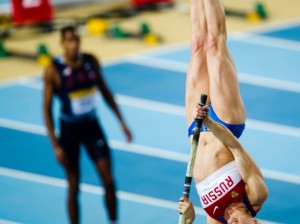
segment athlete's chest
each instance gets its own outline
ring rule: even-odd
[[[63,66],[60,70],[60,84],[59,82],[60,87],[64,89],[67,93],[68,92],[76,90],[97,84],[97,71],[95,67],[89,62],[85,62],[84,64],[79,67],[77,67]]]
[[[70,109],[65,109],[68,114],[68,110],[73,115],[79,116],[95,111],[97,105],[96,101],[97,93],[98,80],[97,76],[98,72],[96,67],[91,62],[87,61],[88,62],[83,62],[81,66],[75,67],[68,66],[64,64],[58,64],[58,73],[59,81],[57,89],[57,94],[61,100],[65,108],[69,108]]]

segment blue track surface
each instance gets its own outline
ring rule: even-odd
[[[177,223],[176,201],[181,194],[186,165],[182,157],[187,157],[189,150],[186,121],[184,115],[185,74],[179,70],[164,68],[126,61],[120,61],[104,67],[105,78],[114,93],[118,94],[118,103],[130,126],[134,133],[134,143],[140,151],[130,152],[115,144],[124,140],[117,121],[103,101],[99,100],[99,117],[108,137],[111,141],[114,163],[114,171],[117,181],[120,203],[120,220],[122,224]],[[41,78],[33,78],[25,82],[18,81],[0,86],[0,138],[2,142],[0,161],[0,220],[9,220],[21,223],[67,223],[64,201],[65,196],[64,173],[55,160],[48,139],[43,131],[43,123],[41,113],[42,88]],[[244,82],[239,85],[246,105],[249,122],[241,139],[242,143],[264,171],[269,191],[269,198],[258,217],[265,220],[281,223],[297,223],[300,205],[300,172],[298,159],[300,140],[300,91],[277,88],[272,88],[266,83],[255,84]],[[250,43],[242,39],[235,38],[229,40],[229,46],[234,58],[239,73],[246,73],[254,78],[261,77],[272,80],[281,80],[300,85],[299,66],[300,51],[268,45]],[[85,153],[84,152],[81,161],[82,172],[81,179],[88,187],[83,189],[81,196],[83,223],[108,223],[100,192],[93,189],[102,185]],[[150,58],[180,63],[189,63],[189,48],[185,47],[142,54]],[[257,34],[268,38],[278,38],[299,41],[299,24],[295,26]],[[197,194],[193,188],[191,198],[196,206],[200,206]],[[204,223],[206,218],[202,215],[197,215],[197,223]],[[59,108],[56,102],[55,106],[56,122]],[[169,108],[174,108],[175,113],[170,113]]]
[[[278,38],[290,40],[295,41],[300,41],[300,25],[298,24],[295,25],[284,29],[283,29],[267,32],[261,33],[266,36]]]

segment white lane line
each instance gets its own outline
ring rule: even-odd
[[[126,59],[127,62],[129,62],[144,66],[157,68],[166,70],[178,72],[186,74],[188,66],[188,63],[180,62],[175,61],[166,59],[158,58],[157,58],[150,56],[134,54],[127,58]]]
[[[18,83],[27,82],[24,80],[31,81],[29,80],[34,80],[35,78],[40,77],[40,74],[34,74],[32,75],[24,75],[17,77],[5,79],[2,79],[0,82],[0,88],[3,88],[9,86],[14,85]]]
[[[46,136],[47,134],[46,128],[43,126],[30,124],[28,123],[11,120],[5,119],[0,118],[0,127],[6,128],[19,131],[31,133],[33,134]]]
[[[35,174],[27,172],[21,171],[0,167],[0,175],[16,179],[33,182],[35,183],[47,185],[62,188],[67,188],[66,180],[58,178],[51,177],[43,175]],[[120,199],[134,202],[168,209],[177,210],[177,203],[172,201],[155,198],[153,197],[136,194],[123,191],[117,191],[117,197]],[[98,186],[87,184],[82,183],[80,186],[81,191],[87,193],[99,195],[104,195],[104,189]],[[205,211],[201,207],[195,206],[195,213],[199,215],[206,216]],[[260,219],[261,223],[274,224],[280,224],[275,222],[271,222],[267,220]],[[2,224],[20,224],[22,223],[8,222]]]
[[[285,91],[294,92],[300,93],[300,83],[277,79],[264,77],[257,75],[239,72],[238,71],[239,82],[242,83],[276,89]],[[188,64],[183,62],[176,62],[171,60],[155,58],[150,56],[138,55],[133,55],[125,60],[129,61],[129,62],[149,67],[153,67],[166,70],[178,72],[182,75],[186,75],[187,70],[188,68]]]
[[[262,131],[277,134],[287,136],[295,137],[300,138],[300,128],[283,125],[267,122],[256,120],[251,119],[247,119],[246,123],[246,127],[250,129]]]
[[[239,72],[238,74],[240,83],[243,83],[267,88],[271,88],[285,91],[292,92],[300,93],[300,83],[278,79],[270,78],[248,73]],[[130,56],[126,58],[121,58],[125,61],[149,67],[152,67],[172,71],[180,73],[180,75],[186,75],[188,67],[188,63],[172,61],[173,60],[162,59],[149,56],[135,54]],[[31,78],[26,77],[22,77],[14,81],[17,84],[29,87],[38,89],[42,89],[42,84],[39,84],[39,80]],[[12,85],[13,82],[4,83],[1,86]],[[117,61],[111,63],[119,63],[118,59]],[[300,49],[299,44],[299,51]]]
[[[135,144],[129,144],[124,142],[112,140],[109,141],[111,147],[120,151],[123,151],[150,156],[180,162],[187,163],[189,158],[188,154],[174,152],[167,150]],[[300,185],[300,176],[295,175],[266,169],[262,169],[262,171],[265,177],[269,179],[281,181]]]
[[[254,33],[235,33],[237,34],[231,36],[230,40],[233,40],[246,43],[251,43],[256,45],[272,47],[273,48],[279,48],[291,51],[300,51],[300,43],[296,41],[289,40],[272,37],[265,36]]]
[[[261,24],[257,26],[251,28],[247,28],[243,31],[246,32],[257,32],[257,33],[261,32],[265,33],[266,32],[271,32],[280,30],[285,29],[291,28],[300,24],[300,19],[298,18],[294,19],[290,19],[285,21],[275,22],[265,24]]]
[[[266,169],[262,169],[263,175],[268,178],[271,179],[279,181],[287,182],[288,183],[296,184],[300,185],[300,176],[287,173],[286,173],[275,171],[270,170]]]
[[[162,46],[159,46],[154,48],[138,51],[133,54],[135,54],[150,54],[154,56],[156,55],[160,55],[169,54],[187,49],[189,49],[190,45],[189,41],[182,41],[184,42],[175,43]],[[132,53],[128,54],[127,53],[126,57],[130,57],[132,54]]]
[[[0,80],[0,88],[2,88],[13,85],[17,84],[21,84],[30,86],[31,81],[32,82],[36,82],[41,81],[36,78],[41,78],[43,77],[42,73],[34,74],[22,75],[20,76],[11,78],[3,79]],[[124,56],[116,57],[112,59],[110,59],[104,60],[104,67],[107,66],[111,66],[119,64],[123,62],[127,56],[126,55]]]
[[[285,91],[292,92],[300,93],[300,83],[293,82],[282,80],[264,77],[256,75],[243,73],[238,73],[239,77],[239,82],[242,83],[258,86],[276,89]],[[146,66],[154,67],[158,67],[161,69],[169,70],[177,72],[184,73],[187,71],[187,64],[183,63],[175,63],[172,61],[161,59],[151,58],[143,56],[133,56],[130,58],[128,58],[128,61]],[[17,84],[31,88],[42,90],[43,84],[38,80],[27,78],[23,79],[19,79],[16,83]],[[148,60],[140,60],[137,58],[143,58]]]
[[[276,89],[284,91],[300,93],[300,83],[293,82],[282,80],[264,77],[256,75],[243,73],[238,73],[239,78],[239,82],[242,83],[269,88]],[[167,61],[169,60],[151,58],[150,60],[145,60],[141,61],[136,59],[132,59],[135,57],[131,57],[131,58],[127,60],[133,63],[137,63],[141,65],[153,67],[158,67],[161,69],[169,70],[182,73],[186,73],[188,65],[183,63],[175,63],[172,61]],[[28,79],[23,79],[16,82],[15,84],[21,85],[30,88],[41,90],[43,89],[43,83],[38,80],[27,78]],[[140,57],[145,57],[143,56],[137,56]]]
[[[0,175],[2,176],[31,182],[41,184],[62,188],[67,188],[67,184],[65,179],[56,178],[27,172],[6,168],[0,166]],[[133,202],[143,204],[164,208],[168,209],[177,210],[177,203],[172,201],[157,198],[153,197],[136,194],[123,191],[117,191],[117,196],[119,199]],[[82,192],[99,195],[104,195],[104,189],[98,186],[83,183],[79,185]],[[205,212],[202,208],[198,206],[194,206],[196,215],[206,216]],[[279,223],[266,220],[262,219],[258,219],[263,223],[270,224],[279,224]],[[8,222],[0,223],[1,224],[20,224],[22,223]]]
[[[135,108],[146,110],[173,115],[180,116],[185,116],[185,108],[181,106],[156,101],[143,99],[141,98],[132,97],[119,94],[116,94],[115,97],[118,104]]]
[[[156,112],[169,114],[177,116],[185,116],[185,107],[181,106],[165,103],[149,100],[117,94],[115,94],[116,100],[119,105],[127,106],[140,109],[153,111]],[[251,119],[247,119],[246,126],[250,129],[262,131],[288,136],[300,138],[300,128],[284,125],[267,122]],[[26,83],[25,86],[32,88],[41,89],[41,84],[33,83]],[[5,125],[5,118],[3,122]]]
[[[43,175],[36,174],[17,170],[0,167],[0,175],[8,177],[41,184],[62,188],[67,188],[67,184],[65,179],[56,178]],[[160,199],[153,197],[136,194],[123,191],[118,191],[116,196],[120,199],[134,202],[153,206],[165,208],[175,210],[177,210],[177,204],[176,202]],[[88,193],[100,195],[104,195],[104,189],[101,187],[93,185],[82,183],[80,186],[81,191]],[[206,215],[202,208],[196,206],[195,210],[198,215]]]
[[[168,114],[185,117],[185,108],[182,106],[164,103],[148,100],[132,97],[121,95],[116,95],[116,99],[118,104],[125,106],[133,107],[135,108],[153,111],[156,112]],[[246,123],[246,127],[250,129],[256,130],[273,133],[283,135],[300,138],[300,128],[283,125],[267,122],[251,119],[247,119]]]
[[[179,116],[185,116],[185,108],[182,106],[148,100],[140,99],[141,98],[130,97],[122,95],[116,95],[116,99],[118,104],[126,106],[134,107],[135,108],[147,110]],[[279,134],[289,136],[300,138],[300,128],[294,127],[278,124],[251,119],[247,119],[246,123],[246,127],[250,129]]]
[[[121,151],[123,151],[138,154],[149,156],[163,159],[167,160],[171,160],[184,163],[188,162],[189,155],[187,154],[175,152],[168,150],[152,147],[147,146],[138,144],[132,144],[134,143],[128,144],[129,143],[113,140],[109,140],[109,144],[111,148]]]
[[[121,151],[124,151],[132,153],[155,157],[163,159],[176,161],[181,162],[186,162],[188,161],[188,157],[189,155],[183,153],[173,152],[168,150],[152,147],[136,144],[131,143],[131,144],[125,142],[114,140],[109,140],[109,144],[111,148]],[[45,127],[43,126],[30,124],[22,122],[15,121],[4,119],[0,119],[0,127],[24,132],[38,135],[47,136],[47,132]]]
[[[0,219],[0,224],[24,224],[22,223],[13,221],[4,219]]]
[[[114,94],[117,103],[121,105],[131,107],[158,112],[162,113],[166,113],[180,116],[184,116],[185,114],[185,109],[181,106],[174,105],[145,99],[133,97],[128,96],[119,94]],[[43,88],[42,83],[34,82],[23,82],[22,83],[18,82],[18,84],[26,87],[35,89],[40,90],[44,89]],[[100,100],[101,98],[101,94],[99,98]]]
[[[16,84],[22,84],[24,85],[29,84],[27,85],[32,84],[43,84],[43,83],[42,79],[40,79],[38,78],[42,78],[41,77],[37,75],[36,77],[20,77],[16,82]]]
[[[29,79],[24,79],[16,81],[15,84],[16,85],[20,85],[26,87],[35,89],[39,90],[43,90],[43,82],[42,82],[38,80],[31,79],[27,78]]]
[[[152,53],[159,54],[177,52],[175,51],[182,50],[190,47],[188,42],[181,42],[183,43],[167,44],[169,45],[160,46],[145,50],[138,51],[137,53],[143,54]],[[12,85],[21,80],[23,80],[29,78],[41,77],[43,73],[35,74],[37,73],[33,74],[29,74],[11,78],[3,79],[0,80],[0,88]],[[132,53],[130,53],[124,55],[106,59],[102,61],[101,61],[104,67],[109,66],[111,66],[122,63],[122,62],[126,61],[126,58],[131,57]]]
[[[122,151],[154,157],[169,160],[186,163],[188,160],[189,155],[183,153],[173,152],[168,150],[136,144],[130,144],[123,142],[115,140],[109,140],[110,147],[116,150]],[[28,124],[21,122],[13,121],[4,119],[0,119],[0,127],[16,130],[34,134],[46,136],[46,131],[45,127],[37,125]],[[266,178],[295,184],[300,184],[300,176],[287,173],[280,172],[263,169],[262,170]]]
[[[258,86],[280,90],[285,91],[291,92],[300,93],[300,83],[289,81],[265,77],[251,74],[243,73],[239,72],[238,75],[240,84],[241,83],[248,84]]]

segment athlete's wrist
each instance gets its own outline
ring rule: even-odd
[[[195,216],[195,215],[192,217],[187,217],[186,215],[186,224],[192,224],[194,222]]]
[[[207,117],[203,120],[203,124],[208,127],[209,127],[211,123],[211,119],[208,117]]]
[[[120,119],[120,123],[123,129],[126,129],[127,127],[127,126],[126,122],[122,119],[121,121]]]
[[[58,150],[61,149],[61,146],[57,140],[55,140],[52,144],[52,146],[54,150]]]
[[[61,151],[62,150],[60,146],[59,145],[54,147],[53,146],[54,151]]]

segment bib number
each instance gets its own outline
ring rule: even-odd
[[[30,8],[37,7],[41,5],[41,0],[23,0],[22,4],[24,8]]]
[[[83,115],[88,113],[91,112],[96,109],[96,88],[94,87],[86,89],[77,91],[70,93],[71,107],[72,111],[74,115]]]

